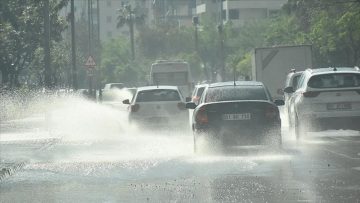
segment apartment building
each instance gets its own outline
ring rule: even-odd
[[[202,16],[206,14],[211,16],[220,21],[221,19],[225,22],[230,21],[235,25],[243,25],[245,21],[256,19],[260,19],[267,18],[273,15],[276,15],[280,10],[283,4],[287,2],[287,0],[197,0],[196,11],[197,15]]]
[[[119,13],[118,10],[124,3],[129,4],[136,10],[136,15],[145,15],[144,23],[149,26],[166,21],[175,23],[179,26],[192,26],[192,18],[195,14],[196,8],[196,0],[74,0],[75,8],[75,21],[85,20],[87,25],[89,18],[89,13],[91,14],[92,28],[95,37],[99,31],[100,40],[103,42],[116,37],[120,35],[127,36],[130,34],[128,26],[124,26],[120,28],[117,28],[118,18]],[[65,17],[70,13],[70,4],[60,12]],[[93,3],[91,5],[91,12],[89,12],[89,3]]]

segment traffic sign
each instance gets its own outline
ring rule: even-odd
[[[88,68],[94,68],[96,65],[94,58],[90,55],[86,61],[85,66]]]

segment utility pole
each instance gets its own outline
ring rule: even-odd
[[[100,54],[101,49],[100,28],[100,7],[99,0],[97,0],[97,19],[97,58],[99,65],[101,62],[100,60],[101,56],[101,52]],[[100,73],[102,72],[98,71],[97,78],[96,77],[97,84],[97,88],[99,92],[99,101],[102,101],[102,94],[101,83],[99,79],[101,77]]]
[[[92,31],[91,24],[91,5],[92,1],[90,0],[88,0],[88,51],[90,56],[92,52],[91,49],[92,51],[91,42],[91,29]]]
[[[97,30],[98,38],[98,42],[99,46],[101,44],[100,41],[100,11],[99,4],[99,0],[97,0]]]
[[[222,81],[225,81],[225,67],[224,50],[224,42],[223,27],[222,22],[219,26],[218,24],[218,28],[220,43],[220,64],[221,62],[220,67],[220,73]]]
[[[74,0],[71,0],[71,32],[72,56],[72,86],[74,90],[76,90],[78,89],[77,78],[76,58],[76,50],[75,33],[75,15]]]
[[[51,65],[50,46],[50,25],[49,6],[49,0],[44,0],[44,44],[44,56],[45,74],[45,78],[44,76],[45,83],[45,87],[47,88],[51,88],[52,84],[52,76]]]
[[[220,59],[221,65],[220,73],[222,81],[226,81],[225,74],[225,66],[224,49],[224,42],[223,25],[223,4],[222,0],[220,0],[220,24],[218,25],[218,29],[220,41]]]
[[[134,22],[133,15],[134,11],[132,10],[131,5],[128,5],[129,16],[129,20],[130,26],[129,25],[130,32],[131,48],[132,60],[135,60],[135,53],[134,36]]]
[[[199,20],[198,16],[194,16],[193,19],[193,23],[195,31],[194,35],[195,34],[194,38],[195,40],[195,50],[198,55],[198,28]]]

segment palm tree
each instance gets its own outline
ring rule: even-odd
[[[132,59],[135,60],[135,54],[134,35],[134,23],[139,24],[143,24],[145,17],[145,15],[138,12],[137,13],[138,9],[132,9],[131,5],[129,4],[122,3],[122,5],[120,9],[118,9],[119,14],[118,19],[117,28],[124,27],[122,26],[127,25],[129,28],[130,33],[131,51],[132,55]]]

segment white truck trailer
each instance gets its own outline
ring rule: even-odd
[[[297,45],[295,46],[279,46],[275,47],[255,48],[252,54],[252,80],[260,81],[264,83],[268,88],[271,94],[274,99],[283,99],[283,89],[287,74],[289,73],[291,69],[295,69],[298,71],[304,70],[307,68],[312,68],[312,45]]]

